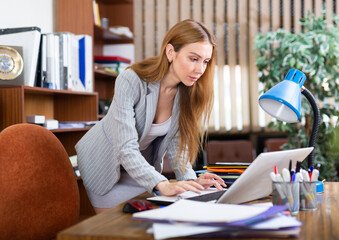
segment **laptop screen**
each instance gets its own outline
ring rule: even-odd
[[[242,203],[258,199],[264,197],[268,196],[272,191],[272,181],[270,177],[270,172],[274,172],[274,166],[278,167],[279,173],[284,168],[288,168],[290,160],[292,160],[292,166],[295,166],[297,161],[302,161],[310,154],[314,147],[307,147],[309,148],[304,148],[289,150],[278,151],[261,153],[250,165],[239,177],[218,200],[217,203],[226,203],[235,204]]]

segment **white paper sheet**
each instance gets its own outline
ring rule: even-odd
[[[227,229],[222,227],[198,226],[190,224],[180,224],[158,223],[154,223],[152,231],[154,235],[154,238],[158,240],[177,237],[181,237],[194,235],[208,233],[218,232]],[[290,234],[292,235],[300,233],[298,228],[285,230],[284,229],[291,227],[298,227],[302,225],[302,223],[293,217],[288,216],[280,214],[275,217],[260,223],[254,224],[246,230],[242,231],[242,234],[254,234],[256,230],[261,230],[260,233],[263,234],[275,236]],[[227,231],[231,232],[232,228]],[[274,231],[279,229],[281,231]]]
[[[217,223],[219,222],[224,223],[242,220],[250,218],[259,214],[267,210],[270,207],[264,206],[239,205],[227,204],[219,204],[204,202],[195,201],[182,199],[166,207],[152,210],[134,213],[133,216],[134,218],[141,219],[171,221],[189,222],[202,223]]]

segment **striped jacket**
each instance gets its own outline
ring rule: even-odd
[[[165,136],[157,138],[147,150],[148,154],[144,157],[140,152],[139,147],[139,143],[147,134],[151,127],[155,114],[158,100],[160,85],[160,81],[149,83],[143,82],[131,68],[123,72],[116,79],[114,97],[107,115],[84,135],[76,145],[76,149],[78,157],[78,165],[85,187],[90,190],[98,194],[103,195],[109,191],[120,178],[120,166],[122,166],[128,173],[134,179],[149,192],[151,193],[156,185],[161,181],[166,180],[164,176],[159,173],[162,171],[162,161],[166,151],[171,166],[175,173],[177,180],[195,179],[196,176],[190,164],[186,164],[186,171],[182,171],[175,162],[179,141],[178,132],[179,104],[180,90],[176,94],[173,107],[171,124],[169,132]],[[182,161],[183,157],[179,159]]]

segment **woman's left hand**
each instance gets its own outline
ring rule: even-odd
[[[207,172],[205,173],[195,180],[195,182],[199,183],[201,185],[206,189],[212,186],[214,186],[219,190],[223,190],[222,186],[225,187],[226,187],[226,183],[225,185],[223,178],[222,180],[218,175],[211,173]]]

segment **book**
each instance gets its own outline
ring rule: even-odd
[[[112,63],[121,62],[130,64],[131,62],[131,60],[127,58],[119,56],[94,56],[94,61],[100,63]]]
[[[92,4],[93,8],[93,21],[95,25],[100,26],[101,26],[101,20],[100,16],[99,5],[96,1],[97,0],[93,0]]]
[[[93,45],[91,36],[83,34],[84,35],[78,35],[79,43],[79,78],[81,82],[84,87],[84,90],[88,92],[92,92],[93,90],[93,71],[92,50],[92,45]]]

